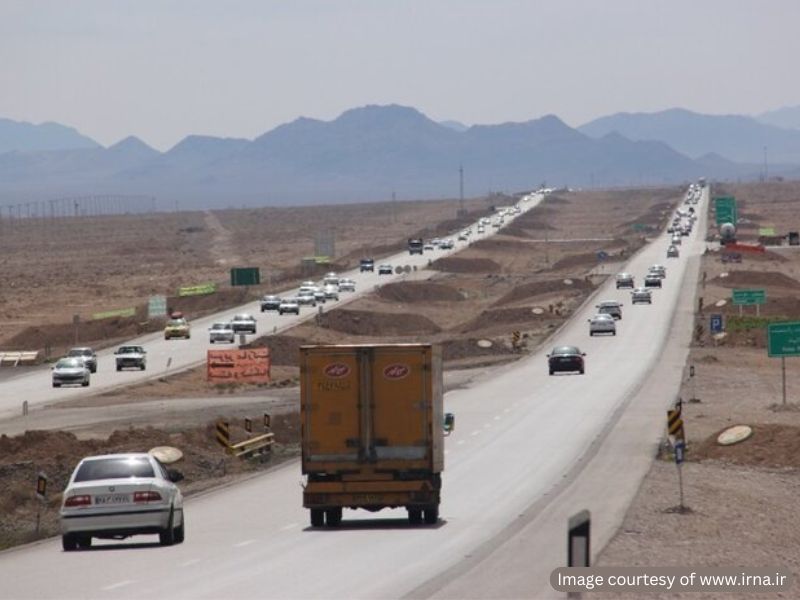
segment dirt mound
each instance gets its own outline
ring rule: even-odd
[[[773,271],[762,271],[739,270],[732,271],[724,278],[717,277],[712,280],[715,284],[723,287],[732,288],[743,286],[757,286],[796,289],[800,289],[800,282],[782,273]]]
[[[375,336],[404,336],[422,334],[433,334],[442,331],[439,327],[429,319],[421,315],[410,313],[381,313],[365,311],[337,309],[323,314],[321,321],[321,326],[328,329],[352,335]]]
[[[501,268],[499,264],[491,259],[483,258],[465,258],[453,256],[451,257],[445,257],[437,260],[432,263],[431,268],[441,271],[456,273],[494,273],[499,272]]]
[[[498,238],[498,236],[494,236],[490,238],[483,239],[473,243],[471,247],[477,250],[492,251],[503,251],[520,252],[522,251],[529,252],[532,248],[531,244],[514,240]],[[503,236],[507,233],[504,229]]]
[[[571,269],[596,265],[599,263],[596,252],[591,252],[589,253],[582,253],[566,256],[555,263],[553,265],[551,270],[558,270]]]
[[[483,311],[479,316],[463,325],[459,328],[461,332],[466,333],[483,329],[496,325],[504,325],[513,324],[520,325],[533,322],[540,322],[552,317],[546,313],[539,315],[533,314],[531,307],[519,307],[517,308],[507,308],[491,309]]]
[[[551,194],[546,196],[542,203],[549,205],[562,205],[571,204],[571,201],[561,196]]]
[[[753,433],[750,438],[740,443],[729,446],[721,446],[716,443],[717,437],[721,431],[715,433],[696,446],[690,449],[689,458],[699,461],[708,460],[716,460],[741,465],[749,465],[773,468],[789,467],[800,468],[800,427],[791,425],[773,424],[752,425]]]
[[[270,355],[270,364],[273,366],[298,366],[299,362],[299,350],[300,346],[314,343],[313,340],[297,337],[285,335],[267,335],[256,339],[242,348],[261,347],[268,347]]]
[[[528,283],[514,287],[511,291],[497,301],[494,306],[500,306],[522,300],[529,299],[536,296],[555,292],[568,291],[574,290],[579,291],[590,290],[594,288],[593,283],[580,279],[573,279],[571,284],[567,284],[564,279],[554,279],[544,281]]]
[[[464,296],[457,290],[446,285],[424,281],[407,281],[387,284],[379,287],[377,294],[379,298],[393,302],[412,303],[445,302],[460,301],[464,300]]]
[[[509,350],[503,343],[497,340],[491,340],[494,344],[487,349],[477,345],[478,338],[471,338],[469,339],[461,339],[447,340],[441,343],[444,360],[454,360],[479,356],[494,356],[508,354]]]

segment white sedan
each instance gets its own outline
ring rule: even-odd
[[[183,478],[182,473],[167,468],[147,452],[96,456],[83,458],[73,472],[64,491],[60,517],[63,550],[67,551],[90,547],[92,538],[122,539],[139,534],[158,534],[161,545],[170,545],[183,542],[185,533],[182,495],[175,483]]]
[[[616,335],[616,320],[609,314],[601,313],[595,315],[588,320],[590,324],[590,336],[593,336],[598,333],[609,333],[612,335]]]

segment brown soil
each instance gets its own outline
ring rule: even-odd
[[[502,269],[499,264],[493,260],[486,258],[464,258],[456,256],[446,257],[437,260],[432,263],[431,268],[440,271],[444,271],[454,273],[494,273],[498,272]]]
[[[512,291],[505,295],[497,301],[496,305],[502,305],[533,298],[546,294],[551,294],[555,292],[592,291],[595,286],[589,281],[579,279],[575,280],[563,279],[548,280],[530,283],[514,287]]]
[[[735,288],[746,286],[771,287],[794,289],[800,288],[800,281],[792,278],[783,273],[771,271],[734,270],[728,273],[728,276],[723,278],[717,277],[711,282],[722,287]]]
[[[449,286],[438,283],[423,281],[405,281],[382,285],[377,292],[377,297],[384,300],[411,304],[416,303],[441,302],[458,302],[464,300],[464,296],[457,290]]]
[[[717,443],[717,437],[724,429],[714,433],[699,444],[690,448],[687,456],[696,461],[717,460],[733,464],[773,468],[781,468],[785,467],[800,468],[800,427],[794,425],[772,424],[758,424],[753,426],[753,432],[750,438],[740,443],[728,446],[722,446]]]
[[[338,309],[323,314],[320,323],[321,327],[335,331],[354,335],[375,336],[387,336],[429,334],[437,333],[442,330],[429,319],[421,315],[412,313],[397,313],[389,315],[373,312],[343,309]]]

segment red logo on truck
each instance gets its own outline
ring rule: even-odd
[[[334,378],[342,378],[347,376],[350,372],[350,368],[347,364],[341,363],[333,363],[328,365],[324,369],[324,373],[327,377]]]
[[[409,374],[410,370],[408,366],[403,364],[391,364],[384,369],[383,373],[385,378],[390,379],[401,379],[405,377]]]

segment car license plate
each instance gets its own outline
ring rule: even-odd
[[[130,494],[103,494],[101,495],[96,495],[94,498],[94,503],[97,505],[112,505],[125,504],[130,503]]]

